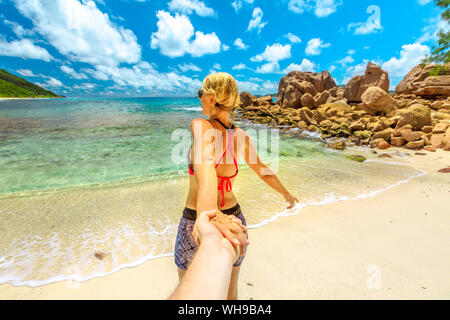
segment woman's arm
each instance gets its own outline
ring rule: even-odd
[[[217,132],[210,122],[202,119],[194,119],[191,124],[191,129],[193,137],[193,149],[194,153],[193,162],[194,172],[198,187],[197,204],[197,211],[198,215],[203,212],[216,211],[217,213],[212,222],[219,230],[225,238],[227,238],[230,242],[241,246],[241,256],[245,251],[244,249],[247,244],[247,238],[244,232],[247,232],[247,228],[240,223],[233,223],[236,219],[227,216],[217,209],[217,175],[215,169],[215,164],[214,137]]]
[[[284,198],[289,204],[288,210],[292,208],[298,200],[296,197],[292,196],[289,192],[281,182],[277,176],[266,164],[262,162],[256,151],[256,149],[251,141],[249,136],[245,133],[245,152],[244,157],[246,162],[253,171],[267,184],[276,191],[281,194]]]

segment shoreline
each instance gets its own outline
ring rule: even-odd
[[[449,270],[450,261],[439,261],[440,256],[448,256],[450,249],[443,246],[427,259],[428,263],[439,266],[438,270],[423,270],[423,255],[410,255],[418,249],[412,245],[417,241],[403,242],[401,246],[406,256],[398,255],[400,249],[389,245],[399,241],[399,236],[415,239],[416,231],[424,228],[424,219],[433,217],[437,220],[420,240],[438,248],[440,243],[447,243],[450,238],[450,219],[442,209],[449,206],[442,200],[448,197],[448,175],[436,171],[450,165],[449,153],[438,149],[437,152],[426,152],[426,156],[411,154],[411,166],[427,173],[371,196],[351,201],[335,201],[326,205],[308,206],[300,209],[298,214],[277,218],[274,222],[249,231],[249,237],[252,243],[242,269],[239,286],[241,299],[284,299],[387,298],[450,298],[450,282],[441,270]],[[149,260],[135,267],[129,267],[101,278],[96,278],[80,283],[65,281],[37,287],[17,287],[7,284],[0,285],[0,299],[114,299],[118,298],[133,299],[165,299],[177,284],[176,270],[171,257]],[[378,263],[382,271],[387,274],[390,287],[372,290],[355,286],[355,282],[368,275],[365,269],[359,270],[357,276],[347,273],[368,256],[382,259]],[[412,273],[419,267],[432,285],[424,286],[429,289],[411,289],[411,285],[388,261],[395,261],[403,272]],[[327,245],[334,247],[336,243],[345,244],[330,251]],[[430,190],[424,202],[424,186]],[[423,210],[430,211],[430,216],[423,216]],[[366,222],[371,222],[370,229],[362,231],[367,226]],[[385,228],[397,227],[394,233]],[[337,252],[347,258],[342,261]],[[361,210],[365,211],[363,220],[360,214]],[[386,225],[386,218],[393,222]],[[392,225],[395,220],[403,222]],[[445,232],[436,232],[437,227]],[[330,256],[337,259],[329,262]],[[290,261],[286,265],[279,261]],[[265,267],[261,269],[263,259]],[[418,280],[416,275],[413,282]]]

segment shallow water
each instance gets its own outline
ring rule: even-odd
[[[146,260],[172,253],[177,227],[187,192],[188,176],[184,164],[171,161],[171,151],[176,144],[171,138],[174,128],[187,129],[190,121],[199,115],[198,99],[159,99],[86,100],[78,99],[0,102],[0,283],[34,286],[65,279],[84,280],[114,272],[124,267],[139,264]],[[278,167],[278,175],[287,188],[301,201],[296,210],[284,211],[285,202],[259,179],[246,165],[242,163],[233,189],[240,203],[250,227],[259,227],[281,216],[298,213],[302,207],[372,195],[423,173],[409,167],[408,159],[400,157],[381,160],[364,146],[341,151],[325,148],[320,140],[309,137],[294,137],[290,134],[280,136],[279,147],[280,159],[270,152],[262,158],[274,168]],[[344,158],[345,154],[363,154],[370,160],[360,163]],[[240,126],[260,134],[259,127],[240,121]],[[103,260],[96,259],[94,255],[98,250],[107,254]],[[277,148],[269,143],[272,152]]]

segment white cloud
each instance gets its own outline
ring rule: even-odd
[[[313,62],[305,58],[304,58],[301,63],[300,65],[293,63],[292,63],[282,71],[281,72],[282,74],[286,74],[292,71],[311,72],[315,72],[316,64]]]
[[[314,38],[309,41],[305,50],[305,53],[308,55],[320,55],[321,53],[321,49],[324,48],[330,47],[332,45],[329,43],[323,43],[323,41],[319,38]]]
[[[424,5],[425,5],[433,1],[434,0],[417,0],[417,3],[423,6]]]
[[[231,47],[225,44],[222,44],[222,49],[220,50],[224,51],[228,51],[230,48]]]
[[[426,55],[430,54],[430,49],[428,46],[417,43],[409,44],[403,45],[400,54],[400,58],[393,57],[387,61],[382,64],[382,69],[388,71],[391,77],[402,77],[406,75],[415,65],[419,64]]]
[[[336,70],[336,66],[335,65],[331,65],[328,70],[330,74],[331,73],[334,72]]]
[[[39,75],[34,74],[31,70],[27,69],[19,69],[15,71],[22,76],[27,77],[39,77]]]
[[[59,68],[63,71],[63,72],[67,74],[72,78],[80,80],[88,78],[86,74],[77,72],[72,68],[66,65],[64,65]]]
[[[237,38],[234,42],[233,44],[239,49],[242,50],[246,50],[250,47],[249,46],[244,44],[241,38]]]
[[[301,39],[297,36],[291,33],[288,33],[283,36],[287,38],[288,38],[290,42],[294,44],[299,43],[301,43]]]
[[[337,61],[337,63],[341,64],[344,68],[347,64],[350,64],[354,62],[354,58],[350,55],[347,56]]]
[[[107,65],[113,66],[122,63],[135,63],[139,61],[141,56],[141,49],[134,34],[131,30],[115,25],[109,18],[107,14],[99,10],[93,1],[85,0],[81,2],[77,0],[56,0],[52,1],[42,0],[29,1],[25,0],[14,0],[17,8],[22,15],[32,20],[35,30],[44,37],[62,54],[73,60],[92,64]]]
[[[246,69],[247,67],[245,64],[241,63],[232,67],[233,70],[239,70]]]
[[[8,42],[0,38],[0,56],[4,56],[17,57],[25,59],[31,59],[42,60],[48,62],[54,59],[53,58],[46,49],[35,45],[28,39],[15,40],[10,42]]]
[[[417,43],[422,43],[431,41],[432,42],[437,42],[439,37],[438,35],[439,31],[448,32],[450,31],[450,27],[448,22],[442,18],[440,14],[439,16],[424,20],[426,21],[426,25],[422,28],[422,33],[423,33],[416,42]]]
[[[254,57],[250,58],[251,61],[258,62],[264,61],[273,62],[277,62],[291,57],[291,46],[290,44],[284,45],[278,44],[280,43],[276,43],[271,46],[266,46],[265,51],[262,53]]]
[[[337,7],[341,5],[342,2],[339,0],[289,0],[288,9],[296,13],[301,14],[307,11],[313,11],[316,16],[320,18],[325,17],[337,11]]]
[[[78,90],[92,90],[97,87],[97,85],[93,83],[84,83],[80,85],[75,85],[71,88]]]
[[[36,83],[37,85],[42,87],[45,88],[57,88],[64,87],[64,84],[60,81],[52,77],[46,77],[49,79],[44,83]]]
[[[183,64],[179,64],[178,67],[180,70],[180,71],[184,73],[190,71],[199,72],[202,70],[199,67],[191,63],[185,63]]]
[[[206,6],[204,2],[197,0],[171,0],[168,5],[170,10],[173,11],[179,12],[183,14],[192,14],[194,11],[198,15],[203,17],[210,16],[216,15],[213,9]]]
[[[176,57],[180,57],[186,54],[189,54],[195,57],[199,57],[208,54],[212,54],[220,52],[221,46],[221,42],[215,33],[204,34],[203,32],[199,31],[195,32],[195,36],[194,40],[190,40],[194,34],[194,28],[187,16],[176,14],[175,16],[171,16],[168,12],[161,10],[157,12],[158,23],[157,23],[158,31],[151,34],[151,48],[155,49],[159,48],[161,54],[168,56],[172,58]]]
[[[267,23],[267,21],[263,22],[262,23],[263,12],[260,7],[255,7],[252,14],[252,18],[250,21],[248,26],[247,31],[252,31],[250,30],[256,29],[258,34],[259,33],[260,33]]]
[[[32,30],[26,29],[21,25],[15,22],[7,20],[4,20],[4,23],[12,28],[13,32],[20,38],[22,38],[26,36],[31,36],[35,33]]]
[[[239,12],[241,8],[242,8],[244,4],[253,4],[254,2],[254,0],[236,0],[231,3],[231,4],[233,8],[234,8],[236,12]]]
[[[191,77],[176,74],[175,72],[163,73],[158,72],[153,66],[146,62],[142,62],[130,68],[124,67],[99,66],[94,70],[92,69],[84,71],[90,74],[96,79],[101,80],[110,80],[115,82],[120,87],[144,88],[150,90],[159,90],[160,92],[181,93],[192,92],[201,85],[201,81]]]
[[[278,62],[269,62],[265,64],[261,65],[263,66],[256,67],[258,68],[254,71],[257,73],[267,74],[270,73],[279,73],[280,71],[280,67]]]
[[[366,22],[351,23],[347,25],[347,30],[349,31],[354,28],[354,35],[365,35],[378,32],[383,30],[381,23],[381,12],[380,8],[376,5],[370,5],[367,9],[367,14],[371,14],[368,18]]]

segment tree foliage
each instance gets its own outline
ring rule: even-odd
[[[437,46],[433,46],[433,50],[430,56],[427,56],[423,61],[423,63],[435,63],[438,65],[429,72],[432,77],[434,75],[447,74],[450,72],[449,68],[450,58],[449,46],[450,38],[450,32],[443,30],[439,30],[438,35],[438,42]],[[434,0],[435,4],[439,7],[445,9],[441,15],[442,19],[448,23],[450,22],[450,0]]]

